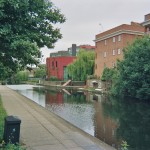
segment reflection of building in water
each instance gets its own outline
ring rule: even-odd
[[[106,116],[102,103],[107,100],[105,100],[103,96],[99,94],[92,94],[88,92],[73,93],[71,94],[73,95],[69,96],[63,92],[59,92],[57,93],[53,92],[49,93],[49,91],[46,95],[46,104],[61,104],[65,103],[65,106],[59,107],[59,110],[55,109],[53,109],[55,113],[61,116],[73,124],[87,132],[104,142],[116,148],[120,145],[120,141],[116,139],[115,133],[117,128],[117,122],[116,122],[109,117],[109,115]],[[82,99],[84,95],[84,99],[82,101]],[[86,103],[90,104],[92,105],[86,105],[88,104]],[[91,117],[93,118],[91,120],[90,116]],[[55,108],[55,106],[52,107]]]
[[[117,127],[117,122],[116,122],[113,120],[108,116],[107,117],[103,110],[104,109],[102,105],[102,103],[103,99],[104,101],[103,96],[98,96],[100,97],[97,97],[99,99],[94,102],[95,112],[95,137],[116,148],[118,148],[118,147],[120,144],[119,140],[117,140],[115,134]],[[93,98],[97,98],[96,97],[95,95]]]
[[[57,93],[54,92],[50,93],[52,92],[47,92],[46,95],[46,104],[53,104],[51,103],[63,104],[64,100],[63,97],[63,93],[61,92],[55,92]]]

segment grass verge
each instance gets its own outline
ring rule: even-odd
[[[7,115],[7,114],[4,108],[2,103],[1,96],[0,97],[0,140],[1,142],[3,138],[4,126],[4,119]]]

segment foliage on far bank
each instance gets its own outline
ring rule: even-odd
[[[74,80],[78,81],[82,81],[86,80],[89,75],[93,75],[94,71],[94,65],[95,53],[92,51],[88,51],[80,50],[78,54],[77,58],[72,64],[68,65],[68,73],[71,79]]]
[[[115,68],[109,68],[105,67],[103,71],[103,73],[101,79],[103,81],[110,81],[114,80],[114,79],[117,74],[117,69]]]
[[[145,37],[137,39],[130,45],[124,49],[124,57],[122,61],[118,61],[116,71],[113,71],[113,74],[111,74],[113,69],[107,70],[104,70],[103,76],[108,70],[108,75],[104,77],[108,80],[111,76],[115,77],[112,81],[111,93],[114,95],[118,95],[127,96],[133,97],[139,99],[150,99],[150,38],[149,36],[145,36]]]
[[[34,76],[37,78],[44,78],[46,75],[46,68],[45,67],[47,66],[43,65],[39,65],[38,68],[36,68],[34,72]]]
[[[26,70],[24,71],[19,71],[15,74],[9,78],[7,79],[7,83],[10,84],[18,84],[23,83],[23,82],[28,80],[28,76],[29,74]]]
[[[50,81],[60,81],[60,79],[59,79],[55,76],[50,76],[49,82]]]

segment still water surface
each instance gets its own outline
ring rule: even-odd
[[[65,90],[45,89],[46,88],[41,86],[23,85],[9,85],[9,87],[17,91],[21,94],[25,96],[54,113],[58,115],[71,123],[86,132],[112,146],[119,150],[121,145],[122,141],[127,141],[129,146],[129,150],[150,150],[150,104],[141,102],[137,102],[133,100],[129,99],[124,100],[111,98],[111,99],[106,98],[104,95],[88,93],[88,92],[77,91],[69,90],[70,91]]]

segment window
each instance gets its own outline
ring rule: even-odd
[[[113,42],[115,42],[115,37],[113,37]]]
[[[104,52],[104,57],[106,57],[106,52]]]
[[[121,54],[121,50],[119,48],[118,50],[118,54]]]
[[[54,69],[54,61],[52,61],[52,69]]]
[[[52,67],[54,67],[54,61],[52,61]]]
[[[58,64],[57,65],[57,60],[56,63],[56,68]]]
[[[121,35],[118,36],[118,41],[121,41]]]
[[[107,45],[107,41],[105,39],[105,45]]]
[[[115,50],[113,50],[113,55],[115,55]]]

